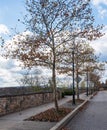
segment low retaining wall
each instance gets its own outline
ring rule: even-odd
[[[20,95],[16,95],[12,96],[14,95],[1,96],[0,99],[0,116],[10,113],[16,112],[22,110],[26,109],[27,108],[38,106],[46,103],[54,101],[53,100],[53,93],[51,92],[43,92],[39,93],[28,94]],[[60,100],[61,96],[60,92],[58,92],[58,93],[58,97]]]

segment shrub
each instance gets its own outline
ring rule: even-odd
[[[66,90],[64,93],[64,95],[72,95],[73,94],[72,90],[68,90],[70,91]]]
[[[66,93],[62,92],[62,98],[64,98],[65,94]]]
[[[66,88],[63,90],[64,95],[72,95],[73,93],[72,89]]]

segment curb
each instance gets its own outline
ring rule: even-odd
[[[88,101],[92,98],[93,98],[94,94],[92,95],[87,99],[80,105],[71,112],[60,121],[53,127],[49,130],[60,130],[62,128],[74,117],[85,104],[89,102]]]

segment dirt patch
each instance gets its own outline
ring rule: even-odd
[[[55,108],[50,108],[52,109],[49,109],[45,111],[31,117],[25,120],[30,121],[45,121],[43,122],[48,121],[53,122],[57,122],[61,120],[63,118],[69,113],[73,110],[70,108],[59,108],[59,112],[56,112]]]
[[[82,99],[76,99],[75,101],[77,105],[83,103],[85,101]],[[66,103],[72,103],[72,100],[71,100]]]
[[[64,104],[59,107],[59,112],[56,112],[55,108],[52,108],[38,114],[31,117],[27,119],[24,120],[26,121],[40,121],[47,122],[45,121],[52,122],[57,122],[61,120],[68,114],[72,111],[79,105],[82,103],[83,103],[84,100],[79,99],[77,100],[76,98],[76,105],[72,105],[72,100],[71,100]]]
[[[60,129],[62,130],[71,130],[69,129],[65,127],[65,128]]]

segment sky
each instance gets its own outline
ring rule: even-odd
[[[23,17],[25,13],[26,15],[25,6],[24,0],[0,0],[0,36],[7,38],[9,34],[13,31],[15,31],[11,28],[16,28],[19,30],[17,31],[23,32],[25,28],[23,24],[17,20],[19,19],[23,20]],[[103,32],[105,35],[99,39],[91,43],[92,46],[95,50],[96,54],[100,54],[101,55],[100,58],[101,61],[107,61],[107,41],[107,0],[92,0],[91,3],[92,3],[93,13],[95,20],[95,24],[102,24],[104,25]],[[21,69],[21,67],[19,67],[19,62],[15,60],[8,59],[4,59],[4,58],[0,56],[0,87],[4,87],[17,86],[19,85],[16,81],[17,78],[20,77],[24,70]],[[107,80],[107,69],[102,77],[102,81],[104,81],[106,78]]]

